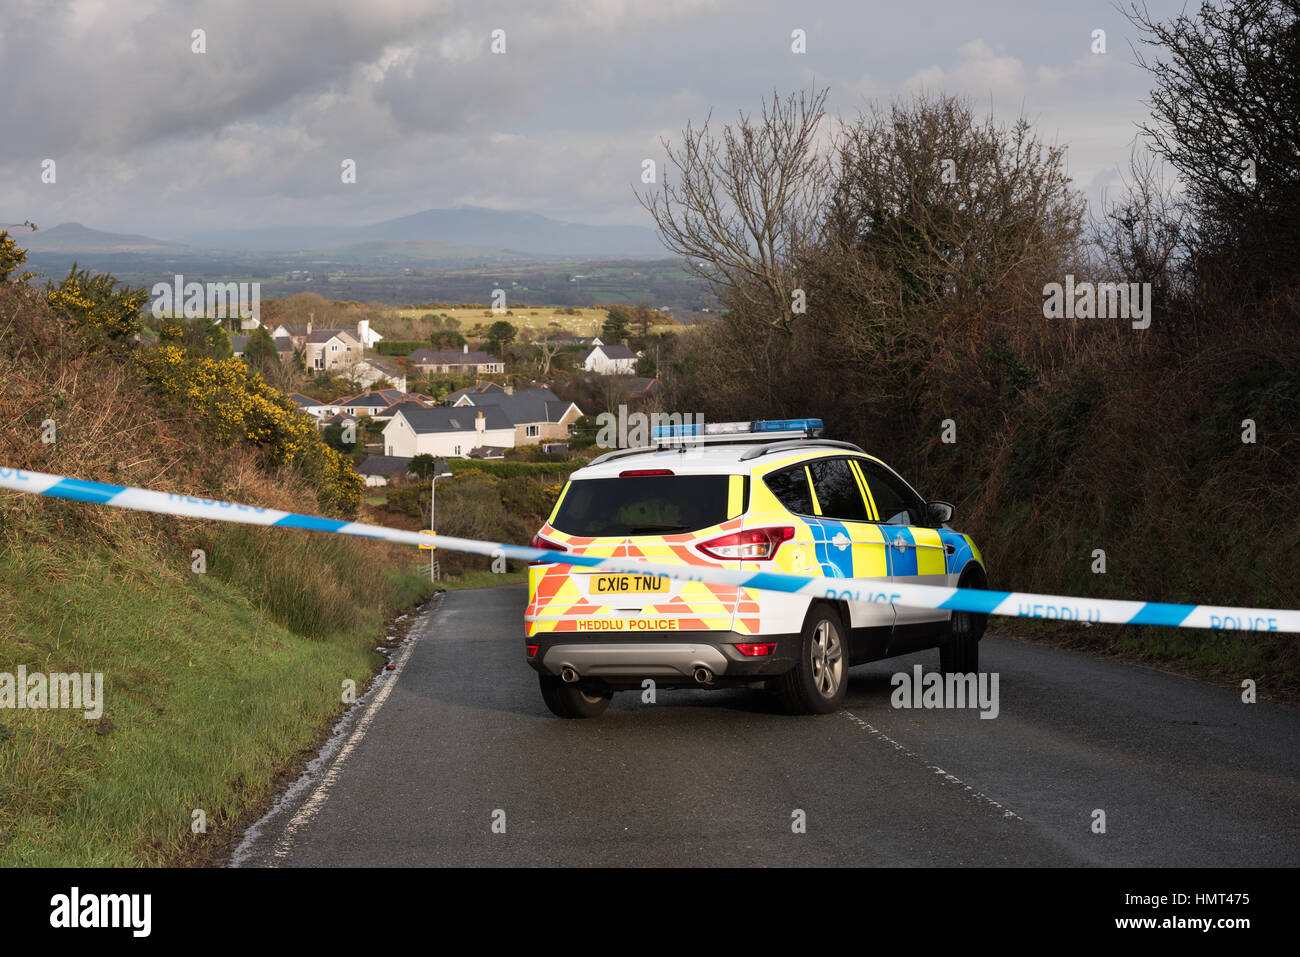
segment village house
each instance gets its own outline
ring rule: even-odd
[[[485,447],[508,448],[514,445],[515,428],[501,409],[489,406],[485,408],[416,408],[402,407],[383,429],[385,453],[390,456],[413,457],[420,454],[429,454],[439,457],[468,457],[473,450]]]
[[[356,466],[356,470],[362,477],[366,486],[373,487],[386,486],[396,479],[413,476],[410,470],[411,457],[404,457],[372,454],[368,456]]]
[[[436,351],[426,348],[415,349],[407,358],[409,364],[417,368],[422,374],[443,373],[451,373],[469,375],[504,374],[505,366],[503,360],[481,351],[470,351],[467,343],[461,351]]]
[[[625,374],[633,375],[639,354],[620,344],[595,346],[581,356],[583,370],[603,375]]]
[[[515,391],[508,387],[500,390],[489,390],[461,395],[453,404],[454,408],[477,407],[494,407],[503,411],[515,430],[512,447],[568,438],[571,426],[583,413],[574,403],[561,400],[548,388]]]

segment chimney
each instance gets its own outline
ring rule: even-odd
[[[469,352],[469,347],[467,342],[463,347],[463,354],[468,354]]]
[[[507,384],[504,390],[506,395],[513,395],[514,390],[513,385]]]
[[[306,327],[306,331],[307,337],[311,336],[313,328],[313,324],[311,319],[309,318]]]
[[[359,339],[364,347],[367,343],[368,334],[369,330],[369,319],[363,319],[358,321],[357,326],[358,339]]]
[[[484,413],[481,409],[477,414],[475,422],[475,429],[480,435],[484,433],[485,429]]]

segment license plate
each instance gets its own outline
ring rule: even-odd
[[[596,575],[591,577],[590,595],[644,593],[665,593],[669,591],[669,578],[639,574],[619,574],[617,575]]]

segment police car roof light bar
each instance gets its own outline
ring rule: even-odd
[[[785,438],[815,438],[820,436],[824,427],[821,418],[802,418],[798,419],[762,420],[747,422],[689,423],[677,425],[656,426],[651,429],[651,440],[658,444],[675,444],[679,441],[695,443],[704,442],[731,442],[755,439],[770,440]]]

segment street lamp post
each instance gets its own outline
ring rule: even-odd
[[[436,533],[435,514],[436,490],[436,480],[440,477],[445,478],[453,475],[449,470],[445,459],[436,459],[431,478],[431,490],[430,531]],[[435,549],[431,550],[430,563],[430,570],[431,582],[437,582],[439,578],[439,568]]]

